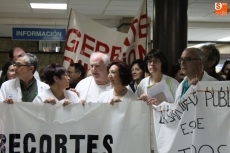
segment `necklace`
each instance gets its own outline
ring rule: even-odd
[[[115,91],[113,91],[114,96],[118,96],[121,97],[125,95],[128,89],[126,88],[119,93],[115,93]]]

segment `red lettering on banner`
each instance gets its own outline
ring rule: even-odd
[[[90,54],[86,53],[85,50],[87,47],[90,51],[94,51],[94,47],[89,45],[87,42],[87,40],[88,40],[95,43],[95,39],[85,34],[83,40],[82,46],[80,54],[81,54],[89,58],[90,58]]]
[[[109,46],[107,44],[103,43],[104,42],[97,41],[96,46],[96,52],[99,51],[103,53],[108,54],[109,52]],[[104,50],[99,50],[102,48],[104,48]]]
[[[136,33],[135,24],[139,22],[138,21],[137,19],[134,19],[133,23],[132,21],[131,29],[134,35],[133,39],[134,38],[133,42],[134,41],[135,43],[135,39]]]
[[[71,65],[72,64],[74,63],[73,59],[69,58],[71,57],[64,56],[63,59],[64,61],[68,61]]]
[[[126,64],[132,64],[130,63],[134,60],[136,60],[136,58],[135,49],[132,49],[129,54],[128,57],[128,63]],[[133,57],[133,58],[132,59],[132,57]],[[132,61],[131,62],[131,60],[132,60]]]
[[[147,37],[147,19],[147,14],[143,14],[145,15],[141,15],[139,23],[139,38],[142,38]],[[145,21],[143,25],[141,25],[141,20],[144,20],[142,19],[146,20],[146,23]],[[145,31],[145,33],[142,32]]]
[[[126,37],[124,43],[125,46],[130,46],[130,43],[128,37]]]
[[[121,52],[121,47],[113,46],[112,47],[111,56],[110,57],[110,61],[114,61],[119,60],[119,55]]]
[[[65,50],[68,51],[76,53],[77,48],[79,44],[79,40],[78,42],[74,36],[74,39],[70,40],[69,39],[71,38],[69,38],[71,34],[76,34],[76,35],[79,39],[81,36],[81,34],[79,30],[75,29],[69,29],[67,33],[66,39],[68,39],[66,41]],[[73,46],[68,46],[68,44],[69,40],[70,42],[72,45]]]
[[[122,56],[123,56],[123,62],[127,63],[126,62],[126,52],[124,52]]]
[[[140,59],[144,59],[146,52],[146,51],[142,45],[138,45],[138,49],[139,57]]]
[[[87,63],[83,63],[82,60],[78,60],[78,63],[82,65],[83,66],[85,71],[89,70],[88,69],[88,64]]]

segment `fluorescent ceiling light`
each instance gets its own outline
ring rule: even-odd
[[[60,4],[54,3],[30,3],[31,7],[31,8],[36,9],[64,9],[62,10],[67,9],[67,4],[63,4],[59,3]]]
[[[224,37],[226,38],[217,39],[217,41],[230,41],[230,37]]]

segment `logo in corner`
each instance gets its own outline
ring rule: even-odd
[[[215,2],[215,14],[218,15],[227,15],[228,13],[228,4],[226,3],[217,2],[216,4]]]

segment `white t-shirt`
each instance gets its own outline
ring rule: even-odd
[[[93,77],[94,76],[89,76],[91,77],[88,77],[82,80],[77,84],[76,88],[75,88],[78,93],[79,91],[80,99],[82,100],[86,100],[87,104],[89,102],[96,103],[98,102],[100,94],[111,89],[112,89],[112,87],[109,83],[105,85],[97,85]]]
[[[35,103],[43,103],[46,99],[50,98],[54,98],[57,103],[62,103],[67,99],[71,100],[71,102],[75,103],[79,103],[79,99],[80,100],[76,93],[73,92],[68,90],[63,90],[65,98],[66,99],[59,100],[55,97],[50,89],[48,89],[43,92],[37,95],[33,101]]]
[[[111,100],[113,96],[114,89],[111,89],[111,90],[103,92],[99,97],[98,103],[99,102],[106,103],[110,103]],[[127,92],[124,96],[119,99],[122,101],[137,101],[137,97],[138,99],[137,95],[132,92],[133,91],[127,90]]]

